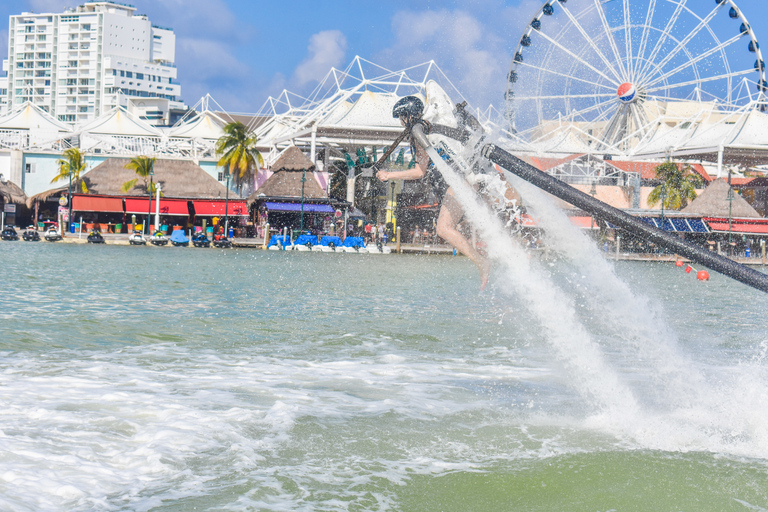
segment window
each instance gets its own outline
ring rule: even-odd
[[[25,163],[25,173],[35,173],[36,169],[36,164],[34,163]]]
[[[144,78],[144,74],[142,73],[136,73],[136,78],[140,80],[143,80]]]
[[[121,77],[125,77],[125,72],[124,70],[120,70],[120,75]]]
[[[218,174],[218,181],[224,181],[225,178],[224,173],[225,172],[219,171]]]
[[[133,76],[133,72],[129,71],[126,72],[126,77],[128,78],[132,78]]]

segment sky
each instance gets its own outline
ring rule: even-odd
[[[344,69],[356,55],[392,70],[396,70],[434,60],[472,105],[482,108],[492,103],[500,107],[513,52],[525,27],[544,0],[468,0],[464,1],[396,0],[295,0],[126,0],[155,24],[173,28],[177,37],[176,60],[183,99],[190,107],[208,92],[227,112],[257,113],[269,96],[277,96],[285,89],[300,95],[307,95],[332,67]],[[7,20],[9,15],[25,12],[59,12],[83,2],[68,0],[0,1],[0,20]],[[764,16],[765,0],[735,0],[751,22],[759,40],[768,42],[768,22],[759,23]],[[0,55],[7,56],[8,25],[0,22]],[[712,2],[716,0],[688,0],[692,2]],[[647,0],[629,0],[635,3]]]

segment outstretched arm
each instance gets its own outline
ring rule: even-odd
[[[390,179],[415,180],[424,178],[425,172],[418,163],[414,168],[401,171],[386,171],[382,170],[377,172],[377,178],[382,181],[386,181]]]

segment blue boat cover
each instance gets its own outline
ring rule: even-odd
[[[352,247],[365,248],[364,238],[360,237],[347,237],[343,243],[343,247]]]
[[[183,230],[174,230],[170,238],[171,242],[178,243],[188,243],[189,241]]]
[[[311,235],[303,234],[298,237],[293,243],[296,245],[304,245],[308,244],[313,245],[318,245],[318,239],[316,235]]]
[[[340,237],[336,236],[325,236],[320,240],[320,244],[324,246],[328,246],[332,244],[337,247],[343,246],[342,245],[342,241]]]
[[[275,245],[277,245],[279,241],[283,247],[291,245],[291,241],[289,235],[280,235],[274,234],[271,238],[268,244],[268,247]]]

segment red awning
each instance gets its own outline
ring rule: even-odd
[[[163,215],[182,216],[189,216],[187,199],[172,199],[160,198],[160,204],[159,213]],[[126,213],[133,214],[144,214],[148,213],[149,206],[149,197],[143,198],[126,198]],[[156,201],[153,197],[151,205],[151,214],[155,214],[157,207]]]
[[[126,213],[133,214],[147,214],[149,205],[149,200],[148,196],[143,198],[125,198],[125,209]],[[155,202],[153,198],[152,205],[154,207]]]
[[[736,223],[732,222],[730,231],[734,233],[747,234],[768,234],[768,224]],[[707,223],[712,231],[721,232],[729,232],[729,224],[726,222],[707,222]]]
[[[197,200],[193,202],[196,217],[197,216],[222,216],[226,215],[233,216],[248,216],[248,209],[245,201],[228,201],[228,208],[226,205],[226,201],[217,200],[213,201]],[[225,207],[228,210],[225,214]]]
[[[123,213],[123,198],[109,197],[89,196],[75,195],[73,198],[73,203],[72,207],[73,211],[84,212],[112,212]]]

